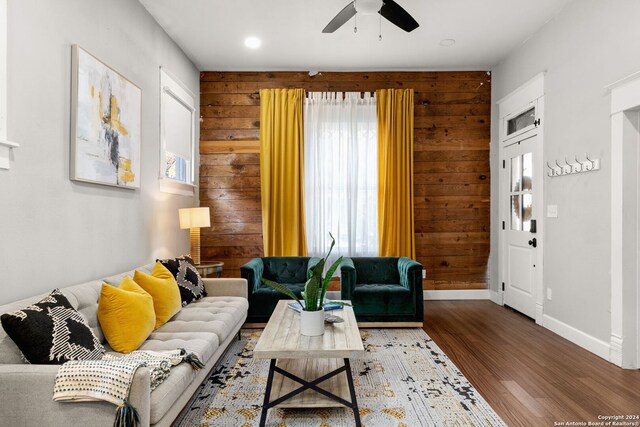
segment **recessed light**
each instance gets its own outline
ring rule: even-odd
[[[455,39],[444,39],[440,41],[440,45],[446,47],[448,47],[453,45],[456,43]]]
[[[262,43],[260,39],[256,37],[252,36],[251,37],[247,37],[244,42],[245,46],[251,49],[258,49],[261,45]]]

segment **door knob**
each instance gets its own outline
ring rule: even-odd
[[[536,248],[537,246],[537,240],[538,239],[534,238],[533,239],[528,241],[528,244],[533,247]]]

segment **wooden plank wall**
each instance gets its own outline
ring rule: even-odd
[[[485,288],[489,243],[489,225],[490,169],[489,165],[491,78],[485,71],[475,72],[324,72],[310,78],[306,72],[202,72],[201,78],[200,198],[202,206],[210,206],[212,211],[212,227],[202,230],[202,258],[225,261],[224,276],[239,277],[239,267],[252,258],[263,255],[262,243],[259,168],[259,88],[303,88],[308,91],[374,91],[381,88],[415,88],[415,162],[414,166],[416,235],[417,258],[427,269],[426,289]]]

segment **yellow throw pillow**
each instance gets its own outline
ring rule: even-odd
[[[155,329],[159,328],[178,312],[182,308],[179,288],[175,279],[171,272],[158,261],[149,275],[136,270],[133,279],[137,284],[152,296],[156,318]]]
[[[137,349],[153,331],[156,321],[152,297],[133,281],[130,277],[126,275],[118,288],[106,284],[102,285],[100,297],[98,304],[98,319],[106,339],[113,350],[123,353],[129,353]]]

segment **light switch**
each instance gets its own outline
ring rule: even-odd
[[[557,218],[558,216],[558,206],[556,205],[547,205],[547,217],[550,218]]]

